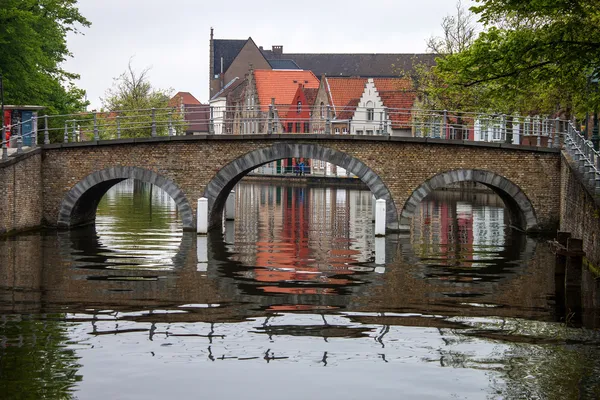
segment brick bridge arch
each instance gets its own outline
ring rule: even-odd
[[[364,163],[351,155],[335,149],[312,143],[276,143],[271,146],[252,151],[232,161],[219,170],[206,186],[204,197],[208,198],[209,218],[209,226],[212,227],[221,225],[222,213],[228,194],[240,180],[251,171],[260,166],[276,160],[291,158],[306,158],[325,161],[341,167],[355,175],[365,183],[377,199],[386,199],[386,227],[391,230],[397,230],[399,220],[396,205],[388,187],[376,173]]]
[[[58,228],[69,228],[84,224],[94,220],[98,204],[106,192],[117,183],[127,179],[134,179],[153,184],[163,190],[174,200],[181,216],[183,228],[187,230],[194,230],[193,210],[182,190],[171,180],[151,170],[135,167],[118,166],[100,170],[90,174],[76,184],[64,197],[60,206],[57,224]]]
[[[405,203],[401,213],[400,226],[405,229],[409,227],[412,219],[419,203],[428,195],[434,191],[446,187],[450,184],[464,182],[475,182],[480,183],[486,186],[496,193],[503,201],[509,212],[510,224],[524,230],[535,230],[538,226],[538,220],[533,206],[530,200],[518,186],[506,178],[490,171],[466,169],[460,169],[441,173],[432,177],[415,189]]]

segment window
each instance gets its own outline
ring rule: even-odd
[[[335,132],[333,132],[337,135],[341,134],[340,133],[340,129],[339,128],[335,128]]]
[[[291,122],[287,124],[287,130],[288,134],[290,132],[292,132],[293,128],[293,122],[292,124]]]
[[[296,128],[295,131],[296,133],[300,133],[301,131],[301,124],[300,122],[296,122],[295,127]]]
[[[305,133],[309,133],[309,124],[310,123],[306,122],[303,124],[304,126],[303,132]]]
[[[342,134],[343,133],[344,134],[348,134],[348,129],[347,128],[343,128]]]
[[[373,130],[366,130],[366,135],[373,135]]]
[[[323,102],[321,102],[320,105],[320,117],[323,118],[325,117],[325,107]]]
[[[363,134],[363,130],[356,130],[356,134],[358,135],[362,135]]]
[[[302,110],[302,103],[303,102],[299,101],[297,103],[297,111],[299,114]]]
[[[369,121],[373,121],[374,119],[374,114],[373,103],[372,101],[368,101],[366,106],[367,108],[367,120]]]

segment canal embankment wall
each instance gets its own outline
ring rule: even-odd
[[[600,196],[595,195],[591,188],[583,184],[583,176],[573,164],[571,160],[563,153],[561,165],[561,191],[560,230],[566,232],[570,232],[572,237],[583,240],[583,249],[586,254],[587,261],[591,263],[591,267],[597,269],[600,265]]]
[[[6,161],[0,163],[0,235],[37,228],[42,225],[43,211],[42,176],[42,152],[40,148],[23,154],[11,157]]]

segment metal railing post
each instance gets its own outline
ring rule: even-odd
[[[117,139],[120,139],[121,137],[121,119],[120,115],[117,115],[116,118],[116,129]]]
[[[152,117],[151,132],[151,136],[153,137],[157,136],[156,116],[156,112],[155,108],[152,108]]]
[[[37,147],[38,131],[37,127],[38,121],[37,117],[33,115],[31,122],[32,122],[31,141],[31,148],[34,149]]]
[[[444,110],[443,113],[443,128],[444,130],[443,137],[440,131],[440,138],[448,139],[448,125],[447,110]]]
[[[168,136],[173,136],[173,131],[172,116],[172,112],[169,112],[168,117]]]
[[[64,137],[63,139],[64,143],[68,143],[68,120],[65,121],[64,130]]]
[[[595,193],[596,195],[600,195],[600,153],[596,152],[596,163],[595,168],[596,166],[595,183]]]
[[[44,144],[49,144],[50,142],[48,126],[48,115],[45,115],[44,118]]]
[[[6,137],[6,128],[4,125],[4,117],[3,115],[1,116],[2,120],[0,121],[2,126],[1,130],[2,132],[2,159],[3,161],[7,159],[8,157],[8,151]]]
[[[272,133],[273,117],[273,103],[269,104],[267,120],[267,127],[266,125],[267,130],[266,134],[270,134]]]
[[[19,154],[23,153],[23,148],[22,150],[23,144],[22,130],[21,121],[19,117],[17,120],[17,154]]]
[[[97,118],[97,113],[94,113],[94,140],[97,141],[99,140],[99,132]]]
[[[76,134],[77,120],[75,119],[71,122],[73,122],[72,131],[72,142],[77,142],[77,132]]]

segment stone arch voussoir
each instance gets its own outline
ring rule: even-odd
[[[165,191],[175,202],[182,219],[183,230],[195,230],[193,210],[182,190],[170,179],[150,170],[136,167],[122,166],[116,166],[93,172],[88,175],[67,192],[62,201],[60,206],[57,224],[60,228],[70,228],[90,221],[79,220],[74,214],[82,207],[90,207],[86,215],[95,217],[95,208],[99,200],[108,189],[118,182],[128,179],[135,179],[155,185]]]
[[[506,178],[491,171],[460,169],[440,173],[430,178],[414,190],[411,195],[406,201],[400,215],[400,229],[408,230],[412,219],[419,204],[424,198],[435,190],[441,189],[450,184],[468,181],[481,183],[493,190],[502,198],[510,212],[511,216],[511,222],[515,225],[527,231],[532,231],[538,229],[538,222],[535,210],[530,200],[524,192],[514,183]]]
[[[270,146],[252,151],[234,160],[219,170],[206,186],[203,196],[208,199],[209,217],[209,225],[213,227],[219,224],[224,204],[229,193],[241,178],[257,167],[276,160],[288,158],[297,158],[301,157],[325,161],[341,167],[360,178],[369,188],[377,199],[386,199],[386,228],[391,231],[399,230],[399,219],[396,205],[390,191],[384,181],[370,168],[360,160],[344,152],[316,144],[308,143],[276,143]]]

